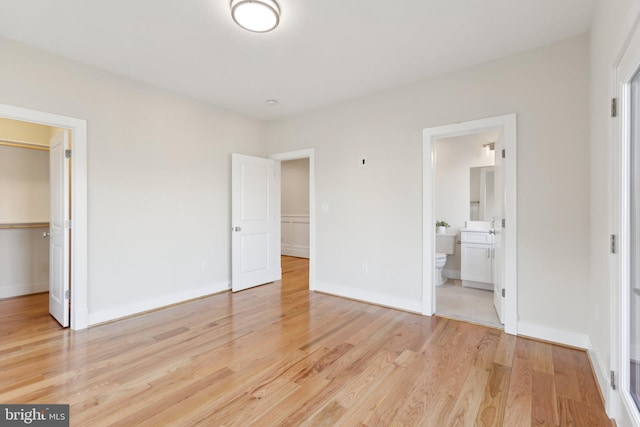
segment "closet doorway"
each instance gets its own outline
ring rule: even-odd
[[[69,325],[69,237],[69,160],[64,154],[70,152],[68,131],[54,127],[4,118],[0,118],[0,213],[0,246],[2,267],[0,271],[0,298],[10,298],[49,291],[49,311],[64,328]]]
[[[0,299],[49,291],[49,311],[62,326],[81,330],[88,326],[86,268],[86,121],[7,105],[0,104],[0,160],[3,164],[0,173],[0,249],[4,255],[0,272]],[[74,181],[71,187],[71,175]]]

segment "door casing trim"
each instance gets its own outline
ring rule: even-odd
[[[74,330],[86,329],[88,325],[88,259],[87,255],[88,241],[87,200],[87,120],[4,104],[0,104],[0,117],[62,128],[70,130],[72,154],[71,171],[72,180],[71,201],[71,216],[72,220],[70,286],[72,290],[72,296],[70,304],[70,327]]]
[[[315,148],[310,148],[293,151],[278,153],[270,155],[269,158],[274,160],[283,161],[309,158],[309,249],[309,290],[316,291],[316,205],[315,182]]]
[[[434,143],[437,139],[464,135],[491,130],[501,129],[505,143],[505,148],[508,161],[504,163],[505,215],[506,226],[508,231],[503,242],[505,255],[504,264],[505,311],[504,328],[505,332],[513,335],[517,335],[517,213],[517,115],[515,113],[505,115],[423,129],[423,267],[422,290],[422,314],[430,316],[435,313],[435,241],[434,237],[435,211],[435,166]]]

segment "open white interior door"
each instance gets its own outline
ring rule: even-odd
[[[281,279],[280,247],[280,163],[273,160],[236,154],[232,154],[232,291],[235,292]]]
[[[69,171],[69,160],[66,155],[68,136],[68,131],[64,130],[50,140],[50,208],[49,255],[50,260],[49,271],[49,309],[52,316],[64,327],[68,327],[70,315],[69,297],[70,283],[69,277],[70,265],[70,228]]]
[[[504,181],[505,177],[504,168],[504,159],[502,154],[505,147],[504,140],[504,135],[502,132],[495,144],[494,189],[495,193],[494,198],[494,220],[493,229],[495,233],[494,238],[493,281],[494,279],[494,304],[500,323],[504,324],[504,317],[505,299],[503,295],[504,285],[504,232],[503,223],[505,212],[505,203],[506,197]]]

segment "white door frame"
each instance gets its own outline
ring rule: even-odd
[[[71,268],[70,275],[72,294],[70,320],[71,329],[76,330],[88,328],[88,315],[87,248],[88,244],[87,235],[87,124],[85,120],[34,110],[4,104],[0,104],[0,117],[67,129],[71,130],[72,167],[72,203],[71,210],[72,222],[71,245]]]
[[[315,291],[316,287],[316,212],[315,175],[315,148],[299,150],[274,154],[269,156],[270,159],[282,161],[302,159],[309,158],[309,290]]]
[[[630,128],[630,81],[640,65],[640,5],[634,4],[627,15],[627,20],[621,27],[621,37],[617,40],[611,75],[611,96],[618,99],[618,117],[609,120],[609,129],[610,141],[608,149],[610,153],[611,198],[608,211],[612,235],[617,235],[617,249],[615,254],[611,254],[609,259],[610,283],[610,370],[617,373],[617,386],[615,390],[605,384],[603,388],[608,416],[614,417],[619,425],[640,425],[640,415],[629,392],[629,372],[628,363],[630,342],[629,335],[629,291],[630,277],[629,273],[630,241],[630,145],[631,141]]]
[[[517,120],[516,113],[500,116],[423,129],[423,268],[422,291],[422,314],[430,316],[435,313],[435,241],[434,237],[435,205],[435,161],[434,144],[437,139],[464,135],[497,129],[501,129],[504,137],[508,162],[504,166],[505,192],[506,198],[504,211],[507,232],[504,241],[504,266],[505,310],[504,329],[506,333],[517,335],[517,223],[516,216],[517,176],[516,172],[517,156]]]

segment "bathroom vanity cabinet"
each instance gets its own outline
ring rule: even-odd
[[[488,290],[493,290],[493,281],[494,259],[495,255],[494,248],[494,235],[488,230],[463,230],[461,232],[461,277],[463,286]]]

